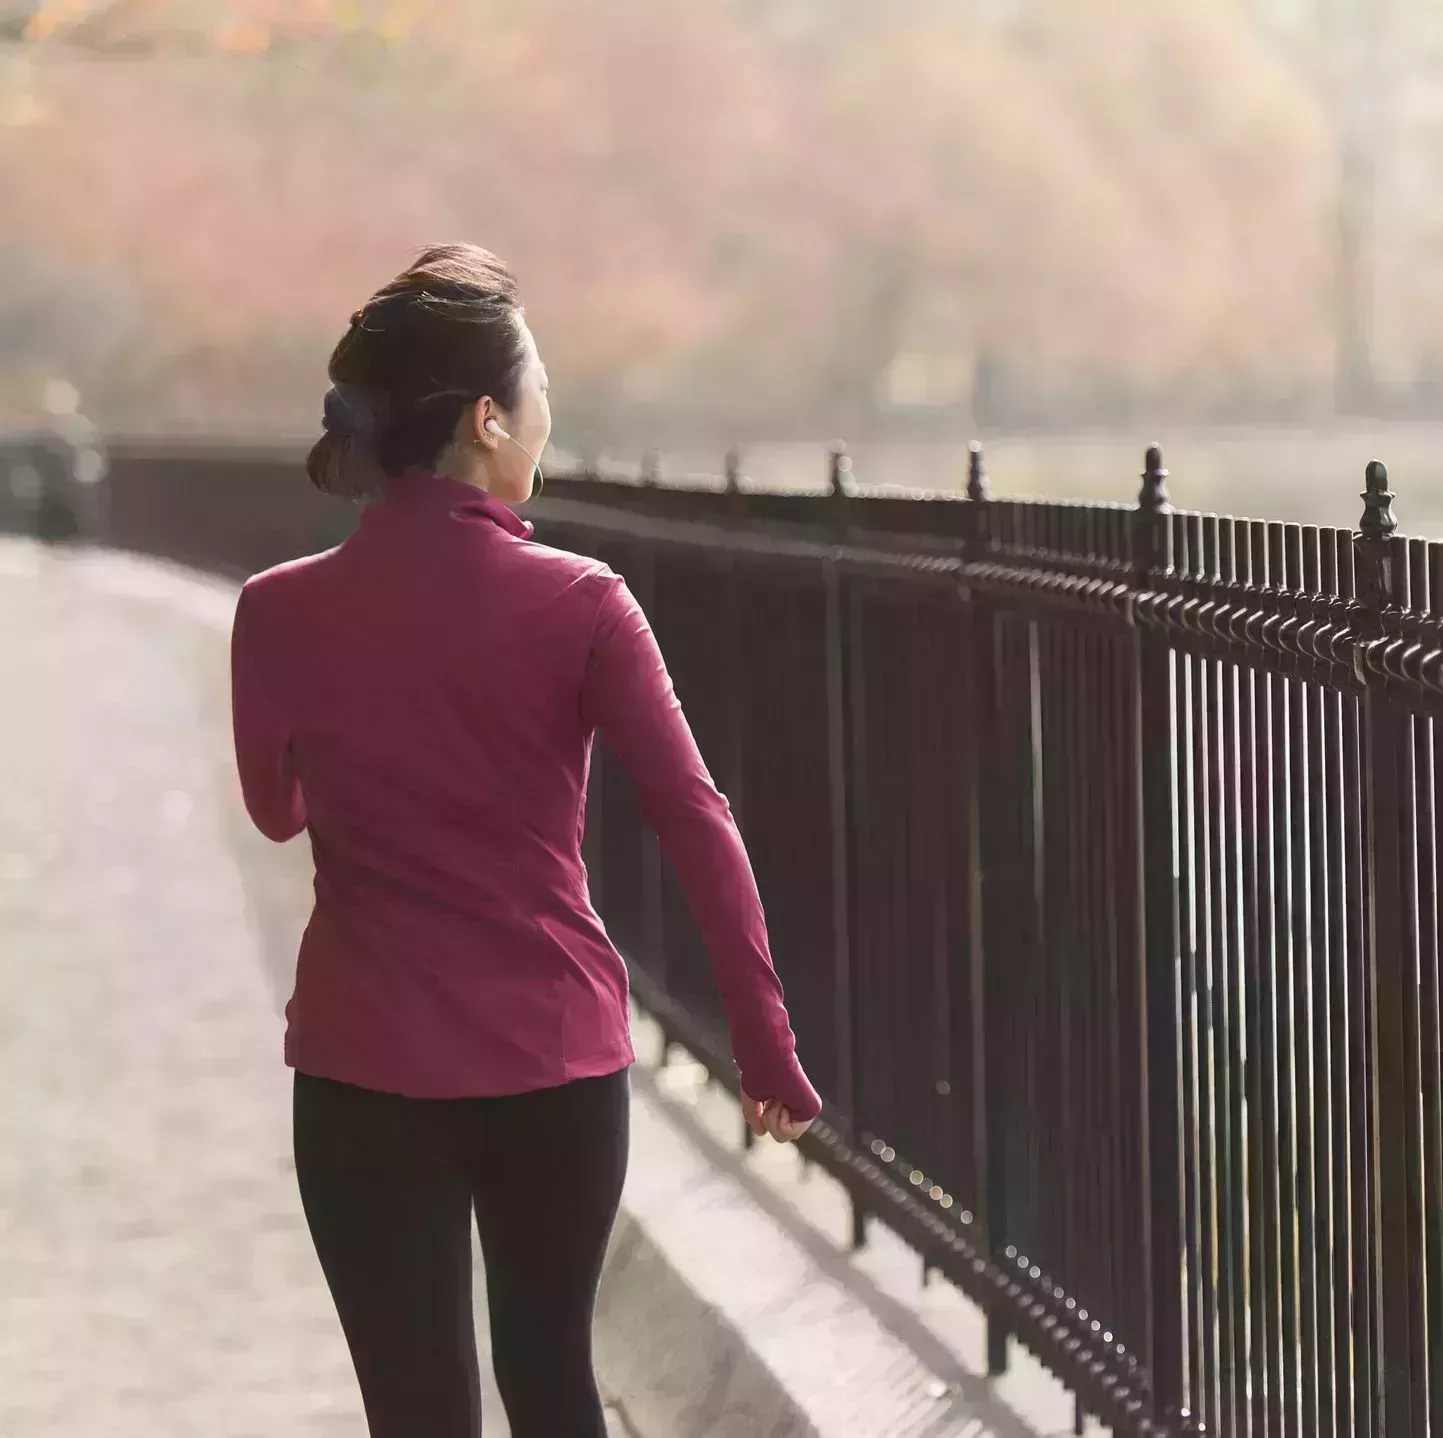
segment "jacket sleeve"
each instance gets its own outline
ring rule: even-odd
[[[772,965],[763,911],[753,872],[728,802],[713,784],[680,706],[658,645],[642,610],[619,577],[607,571],[583,688],[584,719],[598,730],[634,780],[643,813],[679,875],[712,962],[744,1088],[756,1100],[777,1100],[801,1120],[816,1118],[821,1103],[798,1061],[781,985]]]
[[[301,788],[292,770],[289,729],[273,696],[267,693],[256,655],[250,592],[243,590],[234,621],[231,645],[232,713],[235,751],[242,794],[248,812],[261,834],[278,843],[292,839],[306,827],[307,815]]]

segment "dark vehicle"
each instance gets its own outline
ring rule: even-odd
[[[51,417],[32,426],[0,427],[0,530],[26,534],[46,540],[93,540],[103,531],[107,459],[97,429],[78,414]]]

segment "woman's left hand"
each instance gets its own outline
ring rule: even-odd
[[[797,1141],[811,1126],[810,1121],[794,1120],[786,1107],[770,1100],[764,1102],[753,1099],[743,1091],[741,1095],[741,1106],[744,1119],[752,1133],[759,1138],[769,1134],[776,1142],[785,1143]]]

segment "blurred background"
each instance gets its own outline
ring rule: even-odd
[[[0,0],[0,425],[30,423],[62,381],[104,435],[306,440],[314,433],[327,355],[352,310],[430,240],[474,238],[514,263],[553,378],[561,455],[631,465],[655,451],[671,476],[716,470],[734,443],[758,484],[821,483],[826,442],[844,437],[863,481],[941,487],[959,481],[968,439],[983,438],[998,491],[1128,499],[1145,442],[1164,441],[1180,503],[1274,517],[1352,524],[1362,466],[1375,452],[1390,460],[1410,533],[1443,520],[1443,8],[1424,0],[625,0]]]
[[[1366,462],[1387,459],[1405,533],[1443,540],[1443,4],[1438,0],[0,0],[0,528],[56,540],[85,534],[198,569],[0,536],[0,675],[0,755],[15,756],[0,809],[0,1015],[21,1015],[0,1037],[0,1133],[0,1432],[4,1438],[354,1436],[360,1400],[293,1192],[286,1083],[275,1034],[313,881],[307,854],[268,847],[245,823],[229,751],[227,630],[245,573],[341,539],[354,512],[311,491],[296,459],[318,432],[327,357],[355,309],[431,242],[472,239],[512,262],[552,380],[555,468],[654,469],[673,484],[717,476],[732,449],[750,485],[822,488],[838,440],[862,483],[946,490],[965,483],[969,441],[982,440],[995,494],[1134,502],[1146,444],[1161,442],[1179,507],[1352,528]],[[787,713],[766,783],[833,798],[852,772],[797,756],[836,754],[807,725],[845,723],[830,681],[837,607],[806,601],[747,662],[757,689],[748,725]],[[871,663],[884,697],[903,795],[937,792],[928,736],[974,733],[951,720],[966,685],[952,679],[923,702],[931,659],[971,655],[918,604],[916,630]],[[677,569],[672,631],[703,697],[732,682],[711,638],[736,615]],[[875,1243],[889,1321],[938,1312],[910,1254]],[[812,800],[787,792],[788,819],[770,838],[775,874],[798,861]],[[935,830],[902,824],[901,863],[927,879],[908,847]],[[834,932],[793,906],[806,945]],[[986,1405],[988,1434],[1020,1431]]]

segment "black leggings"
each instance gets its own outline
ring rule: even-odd
[[[515,1097],[430,1100],[384,1094],[297,1072],[294,1082],[294,1148],[301,1197],[311,1233],[353,1357],[372,1438],[475,1438],[481,1432],[480,1389],[472,1300],[471,1216],[475,1213],[487,1277],[494,1369],[514,1438],[605,1438],[606,1428],[592,1367],[591,1331],[597,1287],[623,1184],[628,1150],[628,1075],[623,1072]]]

